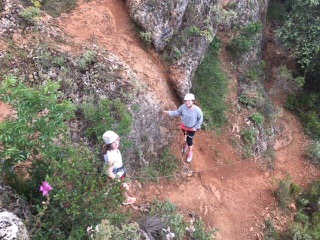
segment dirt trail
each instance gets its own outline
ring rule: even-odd
[[[165,181],[156,184],[152,183],[146,184],[136,192],[140,203],[152,200],[156,197],[160,199],[169,199],[183,209],[191,210],[202,217],[210,226],[219,228],[218,239],[225,240],[244,240],[261,238],[261,229],[269,210],[275,208],[276,204],[273,194],[276,185],[274,179],[285,177],[287,173],[300,184],[305,185],[318,174],[313,168],[312,175],[308,173],[312,167],[304,161],[302,156],[307,138],[303,135],[301,127],[295,117],[288,112],[284,110],[282,120],[287,130],[278,142],[280,147],[276,154],[277,158],[276,171],[270,173],[261,171],[254,161],[246,161],[240,160],[230,143],[231,132],[221,136],[205,132],[198,132],[196,137],[195,154],[194,160],[189,167],[196,172],[192,177],[187,179],[181,178],[171,182]],[[169,105],[173,106],[173,99],[167,81],[166,69],[155,52],[150,49],[146,49],[137,35],[137,31],[122,1],[116,0],[100,0],[82,4],[70,14],[65,15],[60,18],[60,25],[76,44],[98,44],[118,56],[133,69],[139,77],[159,99],[167,99]],[[172,149],[180,159],[180,144],[176,142]],[[285,141],[290,136],[286,133],[291,133],[291,141]],[[304,177],[307,173],[312,177]]]
[[[258,164],[251,160],[241,160],[232,146],[230,141],[232,134],[229,129],[223,136],[201,131],[197,133],[195,144],[195,154],[194,161],[188,166],[196,172],[189,178],[178,178],[173,181],[166,180],[156,183],[145,183],[136,193],[139,200],[137,204],[152,200],[156,197],[160,199],[168,199],[178,205],[181,210],[189,210],[193,211],[204,219],[208,225],[219,229],[217,240],[239,240],[262,239],[262,227],[264,222],[270,215],[269,211],[277,208],[273,193],[276,187],[275,179],[283,178],[289,173],[293,180],[302,185],[306,185],[312,180],[319,176],[319,172],[304,160],[303,156],[305,147],[308,141],[307,137],[303,133],[298,121],[289,111],[284,111],[278,123],[283,125],[284,130],[282,135],[277,142],[278,149],[276,153],[276,170],[272,172],[265,172],[259,169]],[[132,22],[124,6],[123,1],[117,0],[98,0],[87,3],[83,3],[71,13],[63,15],[59,20],[60,26],[70,36],[75,44],[88,45],[97,44],[114,53],[135,70],[139,78],[145,83],[158,99],[167,99],[169,105],[174,106],[170,89],[167,83],[167,77],[165,68],[154,51],[146,49],[138,38]],[[171,148],[180,159],[180,144],[176,143]],[[5,105],[0,104],[0,121],[7,110]],[[71,49],[76,52],[76,47]]]

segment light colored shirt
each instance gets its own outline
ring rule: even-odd
[[[119,168],[123,166],[122,157],[122,156],[119,150],[117,149],[108,151],[107,152],[104,156],[104,158],[105,164],[109,165],[113,165],[114,168]]]
[[[191,128],[200,129],[203,121],[203,115],[202,111],[198,106],[194,105],[193,105],[191,109],[189,108],[184,104],[174,111],[168,111],[170,117],[171,116],[177,117],[175,116],[181,116],[181,121],[186,127]]]

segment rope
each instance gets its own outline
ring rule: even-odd
[[[179,173],[168,175],[159,176],[151,177],[143,177],[135,176],[129,177],[131,176],[126,176],[126,178],[133,179],[158,179],[169,178],[181,175],[185,175],[186,174],[181,172]],[[243,161],[240,161],[226,165],[210,168],[203,170],[193,171],[195,170],[188,170],[188,172],[193,173],[200,173],[210,171],[221,168],[230,166],[235,165],[242,162]]]

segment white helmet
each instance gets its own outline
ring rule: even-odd
[[[106,131],[102,136],[102,138],[105,144],[110,144],[116,141],[119,137],[115,132],[111,131]]]
[[[189,93],[185,95],[184,100],[186,101],[191,100],[195,100],[195,98],[194,94],[190,93]]]

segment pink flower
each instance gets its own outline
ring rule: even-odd
[[[42,192],[43,196],[47,196],[52,189],[53,189],[47,182],[43,182],[41,186],[40,187],[40,191]]]

